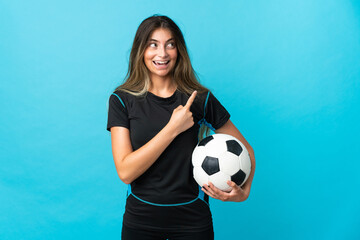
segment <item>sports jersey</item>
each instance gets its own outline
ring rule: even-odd
[[[154,163],[140,176],[128,185],[128,188],[123,224],[132,228],[149,230],[184,231],[200,231],[212,227],[212,217],[209,206],[208,196],[201,191],[200,187],[193,178],[193,167],[191,161],[192,153],[197,144],[200,125],[205,124],[212,129],[216,130],[225,124],[231,116],[228,112],[215,97],[211,92],[198,93],[190,108],[195,123],[192,127],[181,133],[174,139]],[[142,96],[137,96],[118,90],[110,95],[109,101],[107,131],[114,126],[121,126],[129,129],[133,151],[137,150],[153,138],[169,121],[174,109],[180,105],[185,105],[190,96],[177,90],[169,97],[163,98],[149,92]]]

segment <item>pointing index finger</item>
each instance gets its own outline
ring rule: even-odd
[[[197,93],[196,89],[191,95],[188,100],[185,106],[185,107],[190,108],[190,107],[192,104],[197,94]]]

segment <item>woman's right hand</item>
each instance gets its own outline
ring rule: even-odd
[[[190,108],[197,94],[197,91],[194,91],[189,98],[185,106],[180,105],[176,108],[174,109],[170,119],[168,123],[168,126],[172,128],[177,134],[177,135],[185,131],[194,125],[194,123],[192,113],[190,110]]]

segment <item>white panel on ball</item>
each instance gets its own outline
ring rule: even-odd
[[[228,182],[226,181],[231,180],[230,176],[220,171],[210,176],[209,177],[209,181],[215,185],[215,186],[223,191],[231,191],[232,188],[226,183]]]
[[[225,141],[233,139],[234,138],[230,137],[230,135],[218,133],[219,134],[215,134],[212,136],[216,139],[220,141]]]
[[[219,163],[220,171],[225,173],[231,176],[237,172],[238,172],[240,168],[240,164],[239,157],[229,152],[225,152],[224,154],[219,157]]]
[[[206,146],[206,155],[209,156],[218,158],[219,157],[224,153],[227,151],[226,145],[224,144],[217,144],[220,142],[216,141],[212,140],[213,141],[208,142]]]
[[[204,170],[200,167],[194,167],[193,172],[194,179],[196,180],[196,181],[201,187],[206,184],[207,186],[209,179],[208,181],[208,176]]]
[[[201,146],[197,148],[193,151],[192,158],[192,162],[193,166],[201,166],[202,163],[206,156],[205,147],[201,147]]]

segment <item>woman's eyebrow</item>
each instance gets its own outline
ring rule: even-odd
[[[154,39],[150,39],[149,41],[160,42],[158,40]],[[166,41],[167,42],[175,39],[173,38],[171,38]]]

